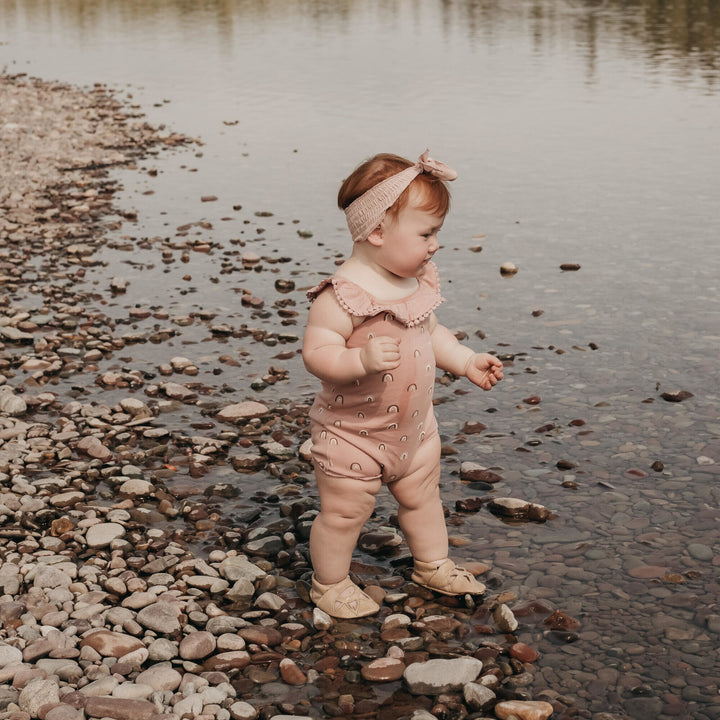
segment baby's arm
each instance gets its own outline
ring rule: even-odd
[[[485,390],[489,390],[503,378],[503,369],[502,362],[494,356],[487,353],[476,353],[471,349],[461,344],[450,330],[438,322],[434,312],[430,319],[430,329],[436,364],[440,369],[451,372],[458,376],[465,376],[472,382]]]
[[[378,337],[370,339],[366,345],[361,348],[346,348],[346,342],[353,330],[352,317],[340,306],[332,292],[327,291],[321,293],[311,305],[302,350],[303,360],[308,371],[322,380],[335,383],[344,384],[373,373],[395,369],[400,364],[399,341],[389,337]]]

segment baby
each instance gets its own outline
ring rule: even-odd
[[[437,268],[430,260],[439,248],[437,237],[449,208],[450,196],[446,183],[458,175],[445,165],[428,157],[427,151],[414,163],[393,154],[378,154],[360,165],[341,185],[337,203],[344,210],[353,241],[352,254],[333,275],[307,293],[312,302],[303,346],[303,360],[308,370],[323,382],[310,412],[313,456],[321,507],[311,529],[310,550],[313,567],[311,598],[320,609],[337,618],[362,617],[376,613],[380,606],[349,578],[350,560],[362,528],[373,512],[376,495],[384,482],[398,503],[398,521],[414,560],[413,581],[445,595],[480,594],[486,589],[474,576],[448,558],[448,538],[439,491],[441,445],[432,404],[436,367],[466,378],[486,391],[503,378],[502,362],[488,353],[478,353],[460,344],[452,332],[438,322],[433,311],[442,303]]]

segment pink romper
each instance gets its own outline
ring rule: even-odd
[[[429,262],[415,292],[405,298],[394,301],[379,301],[352,281],[336,276],[326,279],[307,293],[311,300],[331,286],[340,305],[351,315],[365,318],[353,331],[346,344],[348,348],[362,347],[373,336],[388,336],[400,339],[401,364],[391,372],[373,374],[346,384],[323,383],[310,411],[313,459],[322,471],[331,476],[390,482],[404,476],[420,444],[438,433],[432,402],[436,368],[429,327],[429,318],[434,309],[444,300],[440,293],[437,267]]]

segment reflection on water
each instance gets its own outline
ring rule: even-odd
[[[205,32],[213,25],[218,43],[232,43],[236,27],[249,31],[268,22],[284,20],[293,15],[320,33],[352,33],[357,23],[375,22],[392,24],[401,20],[417,22],[429,13],[437,13],[437,32],[447,39],[460,29],[472,40],[491,42],[497,32],[509,25],[529,33],[538,51],[547,52],[569,38],[586,49],[588,80],[593,79],[599,46],[607,42],[615,42],[635,57],[640,47],[649,66],[659,68],[670,66],[679,79],[698,73],[711,88],[718,84],[718,55],[720,51],[720,3],[716,0],[603,0],[578,0],[561,3],[551,0],[531,0],[509,3],[502,0],[467,0],[463,2],[436,2],[381,0],[370,2],[363,0],[209,0],[201,3],[166,0],[150,3],[139,0],[89,2],[74,0],[58,3],[51,0],[0,0],[3,25],[10,31],[40,23],[72,34],[78,42],[88,41],[101,26],[113,26],[119,34],[143,27],[162,25],[189,29],[202,25]]]

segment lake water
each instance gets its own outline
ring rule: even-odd
[[[456,499],[485,494],[452,478],[463,460],[495,467],[505,480],[494,492],[545,504],[556,516],[545,524],[508,525],[483,510],[452,527],[460,558],[489,560],[503,588],[522,600],[543,599],[582,621],[577,642],[556,645],[538,624],[523,627],[521,638],[541,651],[532,688],[551,688],[583,711],[638,718],[720,718],[718,634],[720,553],[720,280],[720,6],[717,1],[623,2],[340,0],[204,2],[0,1],[0,69],[86,86],[105,83],[155,123],[199,139],[203,145],[154,158],[118,175],[124,186],[117,204],[138,212],[138,221],[110,234],[105,267],[93,282],[106,288],[108,277],[122,273],[131,283],[127,294],[104,310],[124,320],[133,306],[163,307],[175,315],[212,310],[216,322],[265,326],[301,334],[306,309],[302,289],[318,282],[350,248],[343,219],[334,202],[340,181],[358,162],[375,152],[390,151],[414,158],[426,148],[459,171],[437,258],[447,302],[437,311],[442,323],[466,333],[472,346],[503,354],[508,363],[506,380],[489,395],[460,382],[438,386],[438,417],[444,441],[458,452],[445,458],[444,498],[451,509]],[[255,397],[269,403],[285,398],[310,400],[316,384],[296,357],[285,362],[290,379],[256,392],[249,385],[266,372],[277,349],[260,344],[239,347],[207,337],[206,327],[192,326],[172,348],[134,345],[133,365],[152,369],[174,354],[190,355],[209,378],[218,353],[239,354],[243,361],[222,377],[237,390],[227,401]],[[190,236],[219,243],[210,255],[193,253],[190,264],[162,265],[158,250],[117,250],[139,238],[176,237],[190,223]],[[294,279],[297,326],[282,326],[272,308],[277,277]],[[220,262],[237,248],[288,261],[253,271],[220,272]],[[251,314],[234,291],[245,289],[266,300],[266,311]],[[663,401],[660,393],[682,390],[694,396],[680,403]],[[393,507],[384,495],[378,503],[378,523],[385,522]],[[468,419],[489,426],[482,434],[462,433]],[[520,271],[508,278],[498,271],[503,262],[514,262]],[[243,482],[263,488],[267,478],[241,475]],[[578,271],[560,271],[562,263],[578,263]],[[187,415],[167,418],[181,428]]]

